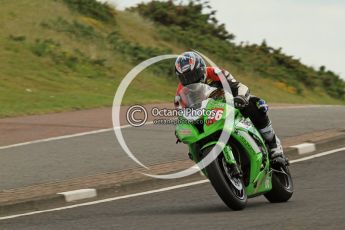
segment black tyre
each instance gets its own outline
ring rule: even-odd
[[[231,174],[229,166],[225,160],[223,154],[220,154],[217,159],[216,159],[210,164],[206,168],[206,170],[209,180],[219,196],[227,206],[233,210],[241,210],[245,208],[247,201],[247,196],[245,192],[245,187],[243,182],[241,179],[231,176]],[[204,157],[212,150],[213,146],[210,146],[202,151]]]
[[[279,170],[275,170],[273,171],[272,180],[272,190],[264,195],[269,202],[274,203],[285,202],[290,199],[293,193],[293,184],[292,179],[288,166],[284,166],[286,167],[281,167],[281,169]]]

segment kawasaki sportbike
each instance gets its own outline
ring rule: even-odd
[[[184,87],[182,91],[181,101],[183,105],[182,113],[179,113],[178,124],[176,127],[176,134],[179,140],[188,145],[190,158],[197,163],[198,163],[213,153],[214,160],[202,170],[220,197],[228,207],[234,210],[240,210],[246,207],[247,198],[255,197],[262,194],[271,202],[284,202],[290,199],[293,193],[293,185],[288,166],[270,166],[268,148],[260,134],[249,119],[243,117],[239,110],[234,108],[231,104],[226,102],[225,97],[226,93],[223,89],[218,89],[202,83],[196,83]],[[228,137],[223,141],[219,139],[223,130]],[[227,126],[224,125],[226,120]]]

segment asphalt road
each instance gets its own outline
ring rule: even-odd
[[[199,229],[312,229],[345,229],[345,215],[344,211],[345,201],[343,194],[345,187],[343,180],[345,173],[345,151],[297,163],[291,166],[295,189],[294,195],[288,203],[271,204],[262,197],[249,199],[247,208],[242,211],[235,212],[228,209],[221,201],[209,183],[158,193],[93,205],[47,213],[39,214],[0,221],[0,229],[7,230],[17,229],[30,230],[51,229],[49,230],[72,229],[76,230],[95,229]]]
[[[25,186],[57,180],[61,180],[106,172],[132,168],[137,166],[123,151],[117,142],[114,133],[108,132],[47,142],[0,150],[0,190]],[[128,128],[123,130],[124,135],[129,147],[136,155],[140,160],[147,164],[166,162],[174,160],[187,159],[187,147],[183,144],[175,145],[174,126],[162,126],[148,125],[140,128]],[[275,109],[270,112],[273,124],[280,137],[289,137],[320,130],[339,128],[345,128],[345,106],[335,106],[333,107],[325,107],[289,109]]]

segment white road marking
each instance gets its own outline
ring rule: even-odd
[[[5,146],[0,146],[0,150],[5,149],[18,147],[28,145],[52,141],[77,137],[88,135],[101,133],[106,132],[113,130],[113,128],[106,128],[108,129],[103,129],[85,132],[68,135],[59,136],[55,137],[48,138],[35,140],[26,142],[19,143]],[[330,107],[343,107],[340,105],[295,105],[297,106],[292,105],[290,106],[276,106],[269,108],[272,109],[276,110],[287,109],[292,109],[309,108]],[[124,126],[116,127],[117,128],[126,128],[133,127],[130,125],[122,125]],[[145,125],[149,125],[153,124],[153,121],[149,121],[151,122],[146,122]]]
[[[0,150],[18,147],[28,145],[46,142],[52,141],[65,139],[83,136],[101,133],[112,131],[115,128],[106,128],[108,129],[103,129],[85,132],[68,135],[59,136],[50,138],[40,139],[32,141],[19,143],[5,146],[0,146]],[[117,129],[121,128],[121,129],[133,127],[134,126],[128,125],[122,125],[124,126],[116,127]],[[148,122],[144,125],[149,125],[153,124],[153,122]]]
[[[316,147],[314,143],[302,143],[300,144],[292,146],[289,146],[289,147],[297,149],[298,153],[298,154],[302,155],[300,154],[305,154],[310,153],[316,151]]]
[[[182,184],[174,186],[167,187],[159,189],[142,192],[116,197],[105,199],[89,202],[73,205],[66,206],[57,208],[31,212],[20,214],[1,217],[0,216],[0,220],[5,220],[20,217],[32,215],[57,211],[92,205],[114,201],[124,199],[141,196],[149,194],[159,193],[176,189],[202,184],[209,182],[209,180],[200,180],[194,182]],[[290,161],[291,164],[316,158],[342,151],[345,151],[345,147],[344,147],[336,149],[320,153],[310,156]]]
[[[83,189],[75,190],[64,192],[59,193],[57,194],[62,195],[65,197],[65,201],[68,202],[70,202],[85,199],[97,197],[97,190],[95,189],[90,188],[88,189]]]
[[[43,213],[69,209],[85,206],[88,206],[96,204],[108,202],[135,197],[150,194],[162,192],[177,189],[191,186],[205,183],[210,182],[207,180],[199,180],[201,181],[196,181],[194,182],[177,185],[154,190],[126,195],[122,196],[116,197],[100,200],[84,203],[73,205],[57,208],[39,211],[30,212],[21,214],[2,217],[0,217],[0,221],[1,220],[11,219],[19,217],[26,216]]]
[[[340,148],[324,152],[319,153],[309,156],[290,161],[291,164],[312,159],[324,156],[338,152],[343,151],[345,151],[345,147],[341,147],[343,148]]]

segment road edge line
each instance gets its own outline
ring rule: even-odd
[[[48,138],[33,140],[34,141],[23,142],[15,144],[10,145],[0,146],[0,150],[18,147],[34,144],[47,142],[51,141],[60,140],[77,137],[102,133],[111,131],[115,129],[121,129],[133,127],[134,126],[128,125],[123,125],[121,126],[112,128],[108,128],[90,131],[72,134],[59,136]],[[151,125],[154,123],[150,121],[151,122],[147,122],[143,125]]]
[[[116,197],[108,198],[100,200],[92,201],[78,204],[66,206],[50,209],[43,210],[24,213],[20,214],[5,216],[0,217],[0,221],[3,220],[11,219],[19,217],[28,216],[38,214],[51,212],[65,210],[80,207],[109,202],[124,199],[141,196],[151,194],[168,191],[191,186],[202,184],[209,182],[208,178],[203,180],[200,180],[183,184],[176,185],[147,191],[130,194]],[[335,149],[317,154],[310,156],[305,157],[291,161],[292,164],[324,156],[328,155],[345,150],[345,146],[341,148]]]
[[[64,194],[60,193],[41,197],[36,197],[29,200],[21,200],[15,203],[8,203],[0,204],[0,215],[3,215],[5,213],[13,213],[23,211],[27,211],[31,209],[39,209],[40,206],[48,205],[52,204],[57,205],[66,205],[66,198]],[[324,156],[327,152],[331,152],[325,155],[330,154],[334,152],[335,148],[342,146],[341,150],[345,144],[345,134],[339,136],[320,141],[321,142],[311,143],[315,145],[315,152],[309,152],[310,156],[303,157],[299,159],[289,161],[293,163],[314,158]],[[113,190],[113,187],[106,187],[94,188],[96,191],[96,196],[89,198],[94,198],[108,193]],[[295,156],[301,157],[297,149],[290,146],[290,147],[284,149],[285,153],[288,157]],[[125,184],[132,185],[136,185],[140,183],[147,183],[154,182],[154,178],[149,181],[139,181],[133,182],[129,181]],[[316,153],[318,150],[322,150],[326,152]],[[327,151],[323,150],[326,148],[334,150]],[[66,193],[71,192],[70,190]],[[333,148],[328,148],[331,146]]]

